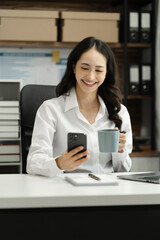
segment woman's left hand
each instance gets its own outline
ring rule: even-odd
[[[119,146],[118,151],[119,153],[123,153],[126,141],[126,136],[125,132],[120,132],[119,135]]]

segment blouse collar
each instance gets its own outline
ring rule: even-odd
[[[76,93],[75,88],[72,88],[66,95],[65,111],[65,112],[75,108],[79,108],[78,103],[77,97]],[[101,117],[105,115],[106,113],[108,116],[108,111],[105,104],[103,100],[99,95],[98,97],[100,104],[100,108],[99,113],[101,116]]]

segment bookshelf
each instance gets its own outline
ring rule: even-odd
[[[4,171],[6,171],[10,172],[12,167],[14,167],[14,171],[21,172],[21,146],[20,125],[20,119],[19,100],[21,85],[22,80],[8,79],[0,79],[0,166],[2,171],[2,173],[4,168],[9,169]]]
[[[67,0],[55,1],[57,0],[39,2],[35,1],[5,1],[0,3],[0,9],[26,9],[30,10],[69,11],[79,11],[102,12],[117,12],[121,14],[120,29],[120,40],[116,43],[109,43],[115,54],[117,61],[119,73],[119,80],[118,84],[123,94],[123,102],[127,107],[131,116],[134,135],[139,138],[146,134],[147,138],[150,137],[149,145],[145,143],[145,135],[144,138],[144,144],[141,140],[140,145],[141,151],[134,150],[131,156],[152,156],[157,155],[155,148],[155,129],[154,120],[155,116],[154,99],[154,84],[155,78],[154,74],[155,56],[155,1],[151,0],[125,0],[121,1],[117,0],[92,0],[84,1],[80,0],[76,1],[71,0]],[[128,91],[129,84],[128,75],[128,62],[139,64],[145,55],[145,52],[149,50],[152,54],[149,56],[149,60],[152,64],[151,81],[151,92],[148,94],[129,94]],[[129,42],[128,35],[128,15],[129,11],[140,11],[148,9],[150,10],[152,18],[151,26],[152,34],[152,38],[150,42],[144,42],[140,41],[136,42]],[[8,41],[0,40],[0,47],[31,47],[35,48],[38,47],[69,48],[73,47],[78,43],[74,42],[62,42],[60,39],[56,41],[14,41],[12,40]],[[151,130],[143,135],[143,133],[144,128]],[[149,120],[146,124],[145,120]]]

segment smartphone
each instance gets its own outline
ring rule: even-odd
[[[84,133],[77,133],[69,132],[68,135],[68,151],[70,151],[75,148],[79,146],[83,146],[84,148],[83,150],[78,153],[88,150],[87,149],[87,135]],[[84,155],[83,159],[85,157]]]

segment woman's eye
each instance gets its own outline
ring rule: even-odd
[[[88,68],[82,67],[83,70],[88,70]]]
[[[104,72],[101,70],[96,70],[96,72]]]

